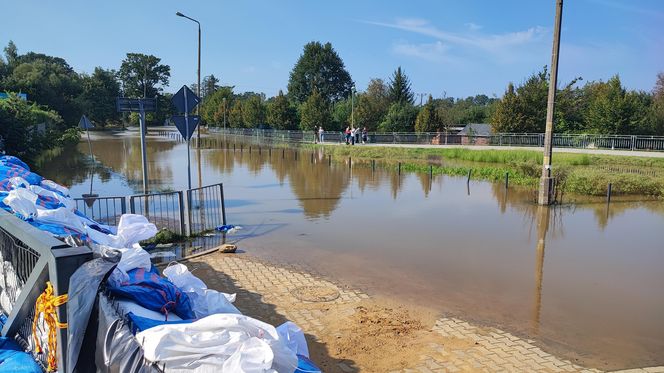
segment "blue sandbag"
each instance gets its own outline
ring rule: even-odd
[[[133,334],[161,325],[190,323],[197,320],[173,320],[169,321],[163,320],[156,320],[140,316],[135,315],[132,311],[127,314],[128,319],[131,321],[131,330]]]
[[[28,165],[22,161],[22,160],[17,157],[13,156],[5,155],[4,156],[0,156],[0,164],[15,165],[20,167],[28,171],[31,171]]]
[[[322,373],[322,370],[316,366],[313,362],[306,357],[298,354],[297,356],[298,360],[298,364],[297,368],[294,373]]]
[[[43,179],[40,175],[35,174],[24,168],[13,164],[4,163],[0,163],[0,178],[4,179],[19,176],[23,178],[32,185],[39,185]]]
[[[40,222],[36,221],[33,219],[28,219],[27,222],[32,225],[39,229],[50,233],[55,236],[60,238],[64,238],[68,236],[72,236],[79,239],[84,242],[87,242],[88,238],[86,234],[60,224]]]
[[[108,288],[113,295],[129,299],[146,308],[166,315],[172,311],[182,319],[194,319],[195,317],[190,301],[187,295],[166,278],[159,275],[154,265],[148,272],[143,268],[138,268],[127,272],[129,280],[118,285],[110,282]]]
[[[31,373],[42,373],[42,369],[34,359],[31,354],[23,351],[23,350],[13,339],[5,337],[0,337],[0,372]]]

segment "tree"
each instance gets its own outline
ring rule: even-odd
[[[35,104],[31,104],[14,94],[10,94],[8,99],[0,100],[0,139],[2,143],[2,149],[7,153],[21,158],[31,164],[35,157],[46,149],[58,145],[57,141],[52,141],[61,135],[62,131],[57,130],[58,126],[51,126],[59,124],[63,119],[54,111],[41,108]],[[43,133],[36,126],[42,123],[49,125]]]
[[[220,87],[214,92],[206,96],[201,105],[200,113],[204,122],[208,125],[212,125],[223,126],[224,113],[227,121],[229,120],[230,110],[233,106],[235,98],[233,91],[233,87],[227,86]]]
[[[389,100],[391,104],[397,103],[401,103],[414,104],[414,96],[411,90],[411,84],[408,78],[399,66],[395,72],[390,80],[390,84],[388,92]]]
[[[617,74],[606,82],[597,82],[589,83],[585,88],[588,102],[584,117],[588,129],[596,133],[611,134],[635,134],[646,127],[647,115],[648,98],[644,95],[637,92],[628,92],[624,89]]]
[[[428,101],[420,110],[417,116],[415,123],[415,132],[432,132],[436,130],[440,129],[439,122],[437,116],[437,112],[431,95],[429,95]]]
[[[211,75],[204,77],[201,84],[201,100],[203,100],[207,97],[215,92],[220,87],[218,83],[221,81],[212,74]]]
[[[297,129],[297,112],[290,104],[287,98],[280,89],[278,95],[267,105],[267,122],[276,129],[283,130],[290,130]]]
[[[335,102],[345,98],[349,95],[353,84],[350,75],[346,70],[342,60],[329,42],[323,45],[319,42],[310,42],[304,46],[304,51],[298,60],[290,74],[288,86],[288,93],[289,97],[293,102],[302,103],[309,98],[315,89],[326,102]]]
[[[239,100],[235,100],[235,101],[229,114],[229,121],[230,127],[237,128],[244,128],[245,126],[243,118],[243,113],[242,102]]]
[[[163,91],[163,88],[169,84],[170,72],[170,66],[160,63],[161,59],[155,56],[136,53],[127,53],[126,57],[122,62],[118,76],[123,86],[124,95],[128,97],[154,97]]]
[[[657,76],[657,80],[654,88],[652,93],[653,97],[653,101],[650,112],[651,127],[650,132],[657,135],[664,135],[664,72],[660,72]]]
[[[331,111],[332,121],[331,125],[333,126],[330,130],[334,129],[338,130],[345,129],[345,127],[353,125],[352,121],[353,119],[353,109],[350,97],[349,99],[343,100],[333,104],[332,113]],[[359,122],[357,121],[357,117],[355,117],[354,125],[357,127]],[[355,100],[357,100],[357,96],[355,96]]]
[[[497,106],[491,118],[492,129],[496,133],[511,133],[518,132],[520,124],[522,121],[522,113],[520,113],[518,99],[513,84],[509,83],[506,91],[502,99]]]
[[[252,96],[243,102],[242,109],[242,115],[244,124],[246,127],[255,128],[265,124],[266,112],[265,105],[261,96]]]
[[[418,113],[417,109],[411,103],[397,102],[391,105],[386,116],[379,126],[378,130],[382,132],[412,132],[414,129],[414,123]]]
[[[355,115],[356,123],[358,123],[363,127],[367,127],[369,131],[376,131],[386,114],[389,108],[388,88],[385,84],[382,79],[371,79],[368,85],[366,92],[358,95],[356,100]]]
[[[307,131],[313,130],[318,126],[323,126],[323,128],[329,128],[331,120],[328,104],[317,90],[314,90],[307,100],[300,106],[300,130]]]
[[[71,126],[77,124],[81,113],[76,100],[82,90],[81,80],[76,72],[68,65],[64,59],[30,52],[23,55],[19,55],[15,45],[10,42],[5,51],[8,62],[8,70],[5,78],[1,83],[0,90],[5,91],[26,93],[29,100],[46,106],[57,111],[64,120],[64,124]],[[62,121],[57,125],[63,125]]]
[[[112,70],[105,70],[100,67],[96,67],[92,75],[88,75],[82,74],[82,91],[78,99],[79,104],[81,111],[89,117],[88,118],[102,127],[109,122],[117,121],[119,118],[116,108],[116,99],[120,93],[120,85],[116,77],[116,72]]]

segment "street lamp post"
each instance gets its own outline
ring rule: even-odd
[[[198,24],[198,64],[197,77],[198,81],[197,86],[197,94],[200,99],[201,97],[201,29],[200,22],[197,20],[192,18],[185,15],[180,12],[176,12],[177,16],[185,18],[195,22]],[[197,139],[200,143],[200,124],[197,128]],[[197,115],[200,115],[200,104],[196,108]]]
[[[354,99],[355,85],[353,85],[351,89],[351,128],[355,128],[354,125]]]
[[[224,97],[223,100],[224,111],[223,112],[223,121],[224,135],[226,132],[226,112],[227,108],[226,103],[226,97]]]

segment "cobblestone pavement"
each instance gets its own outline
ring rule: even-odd
[[[214,253],[189,260],[188,266],[212,288],[237,293],[236,306],[245,314],[256,317],[276,325],[287,320],[293,321],[304,330],[310,343],[319,343],[325,328],[320,321],[323,312],[312,303],[320,304],[321,299],[330,304],[349,304],[358,303],[370,296],[359,291],[343,287],[310,274],[293,268],[286,268],[231,254]],[[433,330],[442,336],[476,341],[471,346],[461,349],[448,349],[442,345],[432,344],[433,356],[421,355],[412,368],[394,371],[423,373],[442,372],[602,372],[596,369],[588,369],[552,355],[535,346],[531,340],[525,340],[499,329],[475,326],[459,319],[442,317],[436,321]],[[368,367],[357,367],[342,360],[334,360],[335,370],[348,373],[362,371]],[[645,373],[664,372],[664,366],[650,368],[623,370],[622,373]],[[305,300],[306,296],[323,297],[312,301]],[[324,292],[315,292],[321,288]]]

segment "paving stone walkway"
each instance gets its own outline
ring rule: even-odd
[[[184,262],[200,277],[212,288],[237,293],[236,306],[245,314],[256,317],[276,325],[287,320],[293,321],[305,331],[309,339],[320,342],[319,337],[324,331],[324,326],[320,321],[323,312],[315,307],[307,308],[307,304],[320,303],[321,299],[330,304],[349,304],[358,303],[370,296],[359,291],[344,287],[295,268],[286,268],[262,262],[258,260],[232,254],[213,253]],[[433,356],[420,356],[412,368],[394,371],[426,373],[441,372],[602,372],[596,369],[588,369],[552,355],[535,346],[531,340],[526,340],[495,328],[479,327],[459,319],[443,317],[436,321],[433,330],[443,336],[475,341],[470,347],[459,349],[448,349],[442,345],[432,345],[432,350],[438,352]],[[619,371],[623,373],[664,373],[664,366]],[[349,373],[363,371],[365,367],[354,367],[339,360],[337,364],[338,370]],[[324,298],[307,301],[306,295]],[[299,306],[292,308],[295,301]]]

